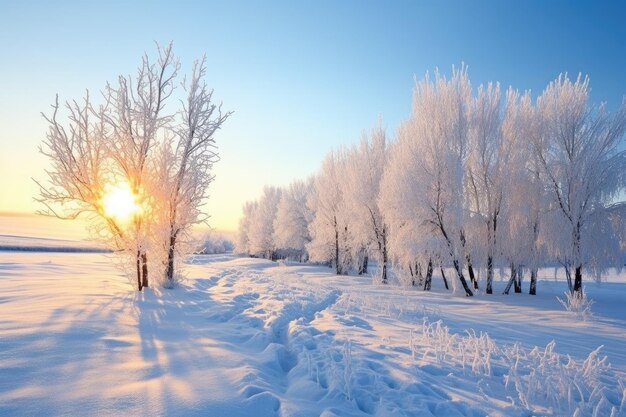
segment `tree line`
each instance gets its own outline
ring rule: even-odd
[[[369,258],[377,260],[379,281],[386,284],[391,270],[404,283],[430,290],[434,270],[439,269],[448,288],[444,267],[453,269],[452,287],[460,286],[468,297],[479,289],[479,274],[484,273],[484,291],[491,295],[496,267],[511,270],[505,292],[521,292],[522,276],[530,274],[529,294],[536,294],[538,268],[552,262],[564,267],[570,292],[582,297],[583,270],[597,280],[608,267],[623,265],[626,246],[626,144],[623,137],[626,126],[626,100],[614,113],[607,110],[605,104],[595,105],[589,101],[589,79],[580,75],[574,80],[562,73],[535,99],[510,87],[504,91],[497,82],[473,88],[465,65],[446,77],[437,71],[415,82],[411,115],[400,125],[393,140],[388,140],[381,121],[368,133],[363,133],[359,143],[329,151],[313,178],[295,181],[285,188],[266,186],[260,199],[244,203],[237,244],[239,252],[270,259],[285,258],[327,263],[339,274],[366,272]]]

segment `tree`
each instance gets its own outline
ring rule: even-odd
[[[387,158],[387,144],[385,132],[380,121],[378,126],[373,129],[369,138],[364,132],[360,144],[351,148],[348,152],[346,160],[346,172],[345,179],[342,183],[344,202],[346,209],[350,214],[348,218],[349,226],[353,239],[352,248],[359,248],[362,244],[368,252],[375,253],[380,264],[382,283],[387,283],[388,255],[388,229],[384,222],[379,205],[379,197],[380,186]]]
[[[494,261],[496,254],[498,221],[501,215],[503,201],[506,191],[507,177],[507,171],[511,169],[509,162],[511,155],[512,141],[504,140],[501,127],[502,119],[500,112],[500,89],[499,84],[490,84],[485,87],[481,85],[478,89],[477,96],[472,100],[470,108],[469,149],[469,158],[467,166],[467,191],[469,195],[470,211],[481,219],[485,228],[487,261],[487,271],[486,294],[492,294],[492,288]],[[471,276],[473,275],[471,261],[466,257]]]
[[[313,213],[307,205],[307,200],[313,188],[313,178],[306,181],[296,180],[283,190],[280,201],[277,208],[274,224],[274,239],[276,246],[282,250],[287,254],[295,254],[302,260],[307,259],[306,250],[306,245],[311,241],[308,226],[312,219]]]
[[[384,203],[385,218],[394,234],[403,229],[412,233],[435,237],[441,240],[445,248],[447,261],[451,262],[467,296],[473,295],[463,274],[463,252],[461,237],[463,232],[464,168],[467,158],[468,123],[467,118],[467,106],[471,91],[465,67],[453,71],[452,79],[447,80],[437,72],[433,82],[428,76],[417,84],[414,92],[412,116],[401,127],[386,171],[381,199]]]
[[[212,179],[210,169],[215,161],[213,134],[229,114],[211,119],[214,107],[211,103],[211,95],[201,81],[204,74],[204,63],[195,67],[187,104],[179,115],[186,120],[179,126],[175,113],[165,113],[163,109],[172,96],[180,66],[170,44],[164,48],[158,47],[158,59],[153,63],[145,54],[135,76],[119,76],[117,85],[107,84],[102,94],[104,103],[96,108],[91,102],[88,91],[82,105],[75,101],[66,104],[68,119],[65,125],[60,120],[58,97],[51,117],[44,116],[49,125],[47,137],[40,151],[49,158],[52,168],[48,171],[49,183],[44,185],[40,181],[40,201],[46,208],[41,213],[62,218],[74,218],[84,213],[90,216],[95,234],[106,238],[112,248],[129,254],[135,262],[138,289],[148,286],[148,255],[150,238],[169,226],[168,242],[158,242],[157,246],[174,249],[177,234],[202,218],[199,208],[206,195],[206,187]],[[120,215],[120,210],[111,210],[112,200],[116,204],[126,204],[124,215]],[[173,257],[171,266],[167,276],[173,275]],[[162,180],[158,187],[153,184],[158,179]],[[123,198],[111,198],[114,194]]]
[[[282,192],[278,187],[266,186],[263,191],[263,194],[259,200],[251,218],[249,229],[249,237],[250,253],[256,256],[263,257],[276,261],[276,252],[277,246],[274,240],[274,226],[278,205],[280,201]]]
[[[582,298],[582,269],[594,256],[594,248],[605,246],[591,240],[593,233],[601,224],[606,225],[607,213],[613,205],[623,206],[625,202],[615,203],[616,196],[625,189],[624,174],[626,167],[626,151],[620,145],[626,125],[626,101],[613,116],[608,113],[604,105],[597,107],[588,105],[589,79],[580,75],[574,83],[565,75],[561,75],[547,87],[537,101],[536,106],[541,125],[534,139],[534,150],[546,180],[546,187],[549,191],[550,207],[555,216],[553,225],[562,230],[551,245],[553,254],[562,260],[570,277],[573,268],[574,280],[569,290]],[[604,235],[608,239],[615,234]]]
[[[74,219],[86,213],[105,222],[114,238],[120,240],[126,235],[114,216],[107,215],[103,202],[104,188],[110,174],[107,170],[107,129],[100,116],[104,109],[94,110],[88,92],[81,105],[76,101],[66,103],[68,123],[64,126],[59,120],[60,105],[57,95],[51,116],[42,115],[49,125],[46,138],[38,150],[50,160],[50,168],[46,170],[49,180],[47,185],[35,180],[40,190],[40,196],[35,199],[46,208],[38,211],[39,214],[57,217],[63,219]],[[101,122],[92,121],[91,117]]]
[[[82,215],[87,216],[91,222],[91,227],[97,237],[103,238],[113,250],[132,252],[136,263],[136,274],[138,291],[147,285],[147,260],[140,248],[143,247],[142,223],[137,212],[132,215],[132,226],[126,224],[128,219],[120,218],[108,210],[106,203],[107,193],[111,192],[111,185],[119,182],[119,174],[110,166],[110,142],[111,131],[108,121],[109,102],[95,110],[87,92],[82,105],[75,101],[66,103],[68,123],[64,126],[59,120],[59,107],[58,94],[54,105],[52,116],[43,115],[49,126],[47,135],[39,151],[50,159],[51,168],[46,171],[49,181],[45,184],[35,180],[40,190],[40,197],[35,199],[46,207],[42,210],[38,210],[39,214],[57,217],[61,219],[74,219]]]
[[[208,90],[204,78],[206,71],[206,57],[194,64],[190,85],[186,89],[188,94],[180,115],[183,122],[175,132],[175,141],[165,141],[161,150],[167,162],[160,165],[160,182],[156,185],[166,192],[160,200],[159,214],[164,217],[162,223],[166,228],[165,246],[166,250],[165,273],[168,285],[172,286],[174,278],[174,264],[177,243],[181,235],[188,231],[192,225],[204,222],[209,217],[200,210],[208,197],[208,187],[215,177],[212,173],[213,164],[218,160],[214,136],[232,112],[222,113],[221,107],[212,102],[213,90]]]
[[[103,121],[109,128],[110,135],[107,141],[109,146],[108,155],[114,162],[113,168],[116,172],[116,176],[129,185],[133,195],[137,198],[140,205],[146,205],[147,196],[144,187],[148,158],[157,141],[157,133],[165,129],[171,123],[173,115],[162,113],[166,102],[171,96],[175,88],[174,83],[180,67],[179,61],[173,54],[173,46],[171,42],[166,48],[157,47],[159,56],[156,63],[150,62],[148,56],[144,55],[136,77],[126,76],[119,76],[117,87],[107,83],[104,93],[107,103],[111,103],[101,115]],[[147,235],[149,226],[148,216],[138,215],[133,217],[133,229],[134,233],[137,273],[141,278],[139,289],[148,285]]]
[[[311,242],[306,246],[312,261],[327,262],[334,265],[336,274],[339,275],[347,273],[350,249],[346,247],[348,241],[347,234],[348,230],[345,218],[342,189],[340,185],[345,163],[345,150],[331,151],[325,158],[320,171],[315,178],[313,191],[310,195],[307,204],[314,214],[313,219],[309,225]]]
[[[502,227],[498,229],[499,234],[500,250],[503,255],[519,274],[516,278],[512,273],[509,284],[520,283],[523,269],[515,266],[523,266],[530,270],[530,279],[529,294],[535,295],[537,290],[537,279],[538,269],[545,259],[544,241],[548,239],[543,226],[546,209],[546,195],[540,166],[533,150],[533,137],[537,132],[538,127],[537,120],[529,92],[522,95],[509,89],[505,109],[505,116],[503,122],[503,137],[512,143],[512,153],[508,163],[509,168],[505,174],[508,179],[508,187],[502,207]]]
[[[258,205],[258,201],[247,201],[243,207],[243,214],[239,221],[239,225],[236,244],[236,252],[243,254],[250,254],[252,253],[250,245],[250,231],[251,223]]]
[[[549,257],[565,265],[571,292],[582,295],[582,266],[598,277],[607,266],[621,264],[626,246],[626,202],[622,199],[626,188],[626,152],[622,140],[626,126],[626,100],[614,116],[608,113],[604,106],[594,107],[588,105],[588,80],[580,77],[574,84],[565,75],[549,85],[534,106],[529,93],[521,94],[509,87],[503,104],[499,85],[491,83],[479,87],[474,94],[464,65],[447,79],[436,72],[432,80],[428,75],[415,85],[412,114],[399,127],[396,140],[388,145],[382,127],[373,128],[370,138],[365,133],[358,145],[333,151],[325,158],[306,202],[312,215],[306,234],[301,214],[293,216],[301,199],[284,196],[279,205],[280,216],[274,222],[274,237],[283,246],[299,248],[303,239],[311,238],[306,247],[313,260],[334,264],[337,274],[346,273],[356,262],[360,274],[369,255],[376,255],[382,264],[382,281],[386,282],[388,260],[403,284],[431,289],[433,270],[440,268],[447,289],[444,267],[452,267],[458,279],[451,281],[455,290],[459,282],[467,296],[474,295],[465,277],[465,268],[476,290],[482,268],[474,270],[475,265],[486,265],[486,293],[493,293],[494,267],[510,266],[511,273],[506,292],[513,287],[521,293],[524,271],[530,271],[530,294],[536,294],[538,269]],[[246,237],[249,219],[243,218],[241,235]]]

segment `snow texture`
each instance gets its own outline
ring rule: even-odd
[[[0,415],[107,415],[332,416],[626,416],[626,319],[623,314],[626,276],[613,273],[602,283],[587,283],[586,295],[595,302],[588,320],[575,320],[556,300],[567,288],[562,272],[555,281],[553,269],[538,272],[542,291],[535,297],[519,294],[499,296],[507,280],[496,275],[494,296],[479,294],[471,299],[443,291],[441,277],[435,274],[431,293],[390,285],[373,285],[372,277],[336,276],[328,267],[218,255],[202,255],[188,258],[183,268],[188,278],[172,290],[147,288],[140,294],[111,264],[108,254],[0,252]]]

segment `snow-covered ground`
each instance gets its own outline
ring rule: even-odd
[[[584,322],[565,310],[555,298],[563,295],[564,283],[555,281],[553,269],[542,270],[537,296],[522,294],[464,297],[443,291],[438,274],[432,292],[372,284],[370,277],[334,276],[326,267],[288,264],[223,255],[191,257],[184,267],[187,278],[177,289],[139,292],[114,267],[109,254],[0,252],[0,415],[125,415],[282,416],[488,416],[577,415],[625,416],[626,346],[626,276],[614,274],[603,284],[587,284],[586,290],[594,301],[594,316]]]
[[[0,234],[0,251],[17,251],[40,252],[107,252],[107,250],[93,242],[71,240],[50,238],[30,237],[24,237],[17,235],[6,235]]]
[[[96,242],[88,240],[84,222],[79,220],[75,221],[67,221],[43,216],[6,214],[0,213],[0,251],[25,251],[48,252],[102,252],[106,249]]]

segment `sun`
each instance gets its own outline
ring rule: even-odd
[[[130,219],[141,211],[140,207],[137,203],[137,196],[133,192],[128,183],[125,182],[107,187],[107,190],[102,200],[105,215],[114,218],[119,221],[124,222]]]

